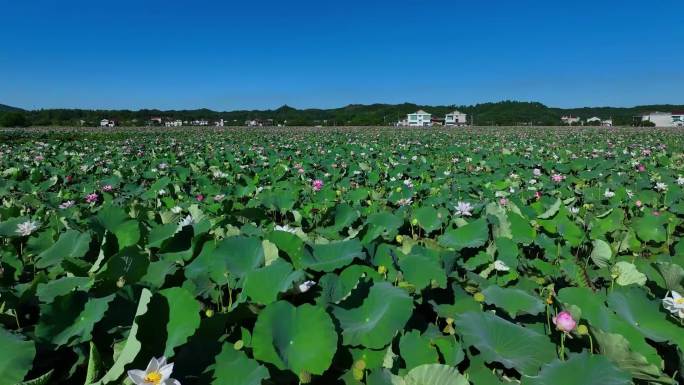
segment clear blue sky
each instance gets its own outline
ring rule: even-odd
[[[684,5],[681,0],[567,0],[413,1],[399,0],[233,1],[111,0],[0,0],[0,103],[27,108],[75,107],[84,108],[210,108],[218,110],[273,108],[286,104],[297,107],[335,107],[353,103],[374,103],[469,104],[507,99],[539,101],[551,106],[568,107],[608,105],[621,106],[655,103],[684,103]]]

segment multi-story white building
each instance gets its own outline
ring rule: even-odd
[[[165,124],[166,127],[181,127],[183,124],[182,120],[178,119],[177,120],[171,121],[166,121]]]
[[[463,113],[459,111],[456,110],[452,112],[445,115],[445,119],[444,124],[447,126],[462,126],[467,125],[467,114]]]
[[[411,127],[422,127],[431,126],[432,124],[431,122],[432,114],[428,113],[423,110],[418,111],[407,115],[407,125]]]
[[[103,127],[112,127],[116,126],[116,121],[111,119],[102,119],[100,122],[100,126]]]
[[[680,127],[684,126],[684,112],[660,112],[656,111],[639,115],[634,117],[635,123],[647,122],[651,122],[657,127]]]
[[[572,116],[573,115],[568,115],[570,116],[565,116],[561,117],[563,124],[571,125],[580,123],[581,122],[581,118]]]

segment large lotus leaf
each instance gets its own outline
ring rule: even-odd
[[[267,239],[276,245],[278,249],[285,252],[296,269],[302,269],[302,259],[304,255],[304,242],[297,235],[283,231],[273,231],[267,235]]]
[[[88,251],[91,238],[88,233],[81,233],[75,230],[68,230],[59,236],[59,238],[55,244],[37,256],[36,267],[39,268],[44,268],[58,264],[65,258],[81,258]]]
[[[138,317],[145,315],[148,309],[148,306],[152,297],[152,293],[147,289],[143,289],[141,293],[140,297],[134,318],[124,346],[112,366],[102,378],[93,385],[102,385],[114,382],[120,378],[123,374],[126,366],[130,364],[137,356],[141,349],[142,345],[138,338],[138,334],[139,326],[137,322]]]
[[[124,248],[136,244],[140,238],[140,234],[139,223],[135,220],[130,219],[123,209],[110,205],[105,205],[98,213],[95,220],[98,224],[107,230],[115,234],[120,248]]]
[[[635,265],[629,262],[624,261],[620,261],[615,264],[611,270],[612,274],[617,276],[615,281],[618,285],[625,286],[634,284],[642,286],[646,283],[647,279],[646,275],[640,272]]]
[[[439,237],[439,241],[440,245],[458,250],[465,248],[471,248],[483,246],[489,238],[489,231],[486,218],[481,218],[456,229],[451,229],[447,231]]]
[[[455,328],[466,345],[476,347],[487,362],[497,361],[508,368],[514,368],[523,374],[535,374],[542,364],[549,362],[555,358],[555,347],[546,336],[530,329],[514,324],[488,312],[467,312],[456,317]]]
[[[335,221],[334,227],[339,230],[351,225],[358,219],[360,215],[358,211],[347,204],[340,204],[335,207]]]
[[[168,323],[166,327],[167,334],[166,345],[164,356],[168,358],[174,356],[174,348],[185,343],[190,336],[192,336],[200,324],[200,304],[188,290],[178,287],[172,287],[159,292],[167,301],[169,310],[168,317]]]
[[[608,297],[608,304],[621,318],[638,329],[647,337],[657,342],[669,342],[677,344],[680,348],[684,348],[684,334],[680,325],[671,322],[667,315],[661,311],[661,306],[660,301],[653,301],[649,299],[644,291],[636,287],[615,289]]]
[[[534,241],[536,237],[536,233],[535,229],[531,226],[530,221],[524,218],[520,215],[514,212],[508,211],[507,216],[510,224],[512,239],[517,243],[528,245]]]
[[[562,302],[569,306],[572,305],[579,307],[583,318],[587,320],[593,327],[612,333],[620,334],[628,340],[632,349],[636,352],[645,357],[651,364],[660,364],[662,360],[655,349],[645,341],[644,337],[636,327],[619,317],[610,309],[605,305],[606,297],[599,293],[594,293],[589,288],[571,287],[561,289],[558,293],[558,299]]]
[[[438,253],[431,253],[425,249],[421,249],[425,252],[419,252],[418,247],[414,247],[409,255],[402,257],[399,261],[399,266],[403,274],[404,278],[418,289],[422,289],[431,285],[434,280],[437,287],[446,288],[447,280],[446,272],[443,266]]]
[[[610,245],[605,241],[601,239],[596,239],[592,241],[593,248],[590,257],[595,264],[599,267],[606,267],[612,258],[612,251]]]
[[[0,354],[0,385],[13,385],[21,382],[32,367],[36,351],[35,346],[33,341],[26,341],[23,337],[14,334],[0,327],[0,346],[2,350],[2,354]]]
[[[496,306],[506,311],[512,318],[522,314],[537,315],[545,310],[545,306],[541,299],[526,292],[520,289],[512,288],[503,288],[495,285],[491,285],[482,292],[484,294],[486,303]]]
[[[363,237],[362,242],[365,244],[370,242],[382,235],[386,237],[394,237],[394,236],[399,228],[403,224],[403,220],[399,217],[389,212],[383,212],[372,214],[367,218],[367,229],[366,233]]]
[[[554,219],[557,227],[558,232],[571,246],[575,247],[580,245],[585,236],[584,231],[574,222],[564,215],[560,215]]]
[[[399,343],[400,354],[406,365],[406,369],[411,369],[423,364],[438,363],[439,361],[439,354],[436,348],[431,343],[430,339],[422,336],[419,331],[414,330],[409,332],[408,332],[401,337]]]
[[[41,305],[41,315],[40,320],[35,330],[35,334],[39,339],[49,341],[58,346],[69,344],[76,344],[89,341],[95,324],[101,320],[108,308],[110,302],[114,299],[114,294],[101,298],[89,298],[85,292],[74,292],[69,295],[58,297],[50,304]]]
[[[212,261],[210,275],[215,282],[222,282],[225,278],[226,273],[241,277],[256,268],[264,264],[265,257],[262,243],[260,239],[253,237],[236,236],[227,238],[221,241],[216,247],[211,254]]]
[[[174,223],[169,223],[167,224],[159,225],[151,228],[149,233],[148,244],[149,247],[161,247],[164,241],[173,237],[179,230],[179,226]]]
[[[438,212],[435,208],[429,206],[425,206],[417,209],[414,214],[414,218],[417,220],[418,224],[427,234],[442,227],[442,221]]]
[[[579,354],[571,355],[567,361],[563,361],[557,360],[543,367],[539,374],[533,377],[523,377],[522,385],[576,385],[580,384],[585,385],[629,385],[632,383],[630,374],[618,368],[609,360],[605,357],[598,355],[591,355],[586,352]]]
[[[617,334],[609,333],[593,328],[592,333],[599,348],[601,353],[620,368],[629,373],[632,377],[647,381],[668,384],[676,384],[673,380],[663,374],[659,367],[651,363],[642,355],[631,350],[628,342],[623,335]]]
[[[412,369],[403,378],[395,376],[392,379],[392,385],[468,385],[469,383],[467,378],[458,372],[456,368],[447,365],[435,364],[425,364]]]
[[[68,294],[72,291],[75,290],[87,291],[92,284],[92,280],[87,277],[63,277],[58,279],[50,281],[47,283],[42,283],[38,284],[36,293],[40,301],[46,303],[52,302],[56,297]]]
[[[332,273],[328,273],[321,277],[319,284],[321,288],[321,294],[317,299],[317,303],[321,304],[334,303],[339,303],[350,295],[352,291],[358,284],[360,280],[363,276],[369,276],[373,277],[379,275],[375,271],[366,266],[360,265],[351,265],[343,270],[339,275]]]
[[[492,233],[493,237],[500,237],[510,239],[512,238],[511,224],[508,218],[506,209],[500,205],[493,202],[486,205],[486,214],[495,217],[496,219],[493,224],[492,229]]]
[[[214,368],[212,385],[260,385],[264,379],[268,379],[269,375],[267,368],[261,365],[256,361],[250,358],[243,352],[234,349],[233,344],[224,343],[220,354],[216,356]]]
[[[255,359],[271,363],[280,369],[288,369],[298,375],[304,372],[315,374],[322,374],[330,365],[337,348],[337,334],[332,320],[323,308],[306,304],[296,307],[285,301],[280,301],[269,304],[260,312],[255,325],[252,338],[252,345]]]
[[[561,199],[557,199],[552,205],[547,208],[547,210],[537,216],[540,219],[547,219],[551,218],[558,213],[558,212],[561,207],[562,203]]]
[[[684,288],[682,285],[682,281],[684,278],[684,268],[676,263],[662,262],[658,262],[656,266],[664,281],[665,287],[663,287],[669,291],[676,291],[679,293],[684,293]]]
[[[290,264],[281,259],[278,259],[270,265],[248,272],[244,279],[243,290],[246,295],[251,298],[254,302],[265,305],[276,301],[279,293],[287,291],[292,285],[294,281],[300,279],[304,274],[300,271],[295,272]]]
[[[307,269],[315,271],[320,271],[329,272],[348,265],[356,258],[363,259],[366,257],[361,243],[356,239],[349,240],[316,245],[312,246],[313,252],[305,254],[303,261],[303,266]]]
[[[664,225],[664,220],[662,217],[649,214],[633,221],[633,227],[636,231],[637,236],[643,241],[650,242],[664,242],[666,239],[666,231]]]
[[[334,316],[339,320],[342,331],[344,345],[363,346],[374,349],[378,349],[387,345],[394,337],[399,330],[403,328],[413,312],[413,302],[411,298],[405,291],[385,282],[374,284],[371,288],[368,296],[360,307],[349,309],[338,307],[333,310]]]

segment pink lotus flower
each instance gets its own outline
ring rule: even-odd
[[[45,158],[41,155],[36,155],[38,156],[35,156],[34,160],[38,162],[45,160],[43,159]]]
[[[567,311],[562,311],[552,318],[552,321],[558,330],[566,333],[570,332],[576,328],[577,322],[573,318],[571,314]]]
[[[536,199],[538,200],[541,199],[542,195],[543,194],[539,191],[535,191],[535,195],[534,193]]]
[[[565,178],[566,177],[560,174],[553,174],[551,177],[551,178],[554,182],[558,183],[562,182]]]
[[[636,166],[638,172],[643,172],[647,169],[646,168],[643,164],[638,164],[637,167]]]
[[[113,191],[113,186],[109,184],[102,186],[102,191],[106,192],[110,192]]]
[[[323,188],[324,184],[323,180],[317,179],[312,182],[312,187],[314,191],[319,191]]]
[[[205,198],[203,194],[197,194],[199,195],[195,195],[197,196],[195,197],[197,201],[202,202],[204,199]]]
[[[657,210],[655,210],[651,213],[655,216],[659,216],[662,214]]]
[[[93,193],[86,195],[85,200],[88,203],[93,203],[97,202],[99,197],[97,193]]]
[[[507,199],[502,197],[502,198],[499,199],[499,204],[503,206],[505,206],[508,202],[508,200]]]
[[[635,203],[635,204],[637,207],[641,207],[642,206],[642,202],[639,200],[638,199]]]

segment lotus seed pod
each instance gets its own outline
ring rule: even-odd
[[[398,234],[395,238],[396,242],[401,243],[399,244],[403,243],[403,236],[399,235]]]
[[[240,350],[244,347],[244,343],[243,340],[239,340],[235,342],[233,346],[235,350]]]
[[[413,218],[411,222],[411,224],[415,226],[416,225],[418,224],[418,220],[415,218]]]
[[[299,380],[301,384],[307,384],[311,382],[311,373],[310,373],[306,371],[302,371],[299,375]]]
[[[356,369],[363,370],[366,368],[366,364],[365,360],[361,359],[362,360],[356,360],[358,361],[354,362],[353,367]]]
[[[126,282],[123,276],[121,276],[117,281],[116,285],[118,288],[122,288],[125,284]]]
[[[352,373],[355,380],[359,381],[363,380],[364,376],[364,371],[360,369],[358,369],[354,367],[352,370]]]
[[[577,332],[581,335],[588,335],[589,333],[589,331],[586,325],[579,325],[577,328]]]
[[[214,314],[214,313],[213,309],[208,309],[205,311],[205,315],[209,318],[211,318]]]
[[[379,265],[381,266],[378,266],[377,270],[379,274],[386,274],[387,272],[387,268],[383,265]]]
[[[401,187],[397,187],[396,190],[396,192],[401,192]]]
[[[479,292],[478,292],[474,294],[474,300],[478,302],[483,302],[485,301],[485,297],[483,293]]]

